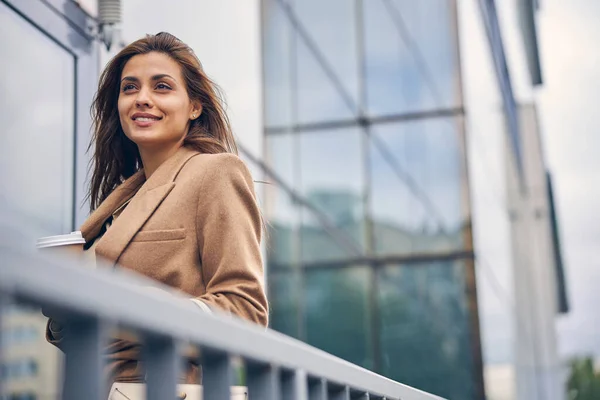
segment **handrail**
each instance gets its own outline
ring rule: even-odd
[[[147,286],[159,286],[151,280],[111,268],[83,269],[73,260],[47,257],[35,251],[16,244],[5,234],[0,233],[0,314],[12,302],[27,302],[52,308],[67,321],[71,334],[65,337],[66,366],[63,399],[106,399],[102,373],[102,345],[107,337],[108,328],[116,324],[136,331],[143,340],[145,349],[149,400],[173,398],[180,365],[182,344],[198,346],[202,355],[205,400],[229,399],[229,386],[232,380],[231,356],[241,357],[246,363],[249,398],[262,400],[279,399],[349,399],[432,400],[441,398],[393,381],[282,334],[221,313],[206,314],[192,302],[166,292],[171,290],[147,290]]]

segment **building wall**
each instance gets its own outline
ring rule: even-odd
[[[445,0],[410,2],[368,1],[275,1],[264,1],[265,112],[266,160],[274,171],[266,196],[266,212],[271,225],[268,259],[269,294],[272,307],[272,327],[393,379],[450,398],[483,398],[479,327],[472,258],[471,225],[464,134],[464,116],[457,42],[456,3]]]

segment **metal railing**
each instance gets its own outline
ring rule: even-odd
[[[83,269],[72,260],[47,257],[24,245],[27,241],[14,235],[14,231],[0,224],[0,317],[12,303],[27,303],[51,308],[66,321],[69,334],[65,336],[63,349],[66,353],[64,372],[65,380],[63,399],[105,400],[107,396],[103,372],[103,347],[111,328],[117,326],[135,331],[143,343],[147,383],[147,400],[175,399],[176,384],[183,365],[183,345],[195,345],[201,353],[199,362],[202,366],[204,400],[228,400],[234,373],[233,358],[242,359],[245,366],[249,400],[360,399],[415,400],[432,400],[440,398],[383,377],[284,335],[226,315],[204,313],[192,302],[161,291],[149,291],[144,286],[157,286],[154,282],[118,270],[104,269]]]

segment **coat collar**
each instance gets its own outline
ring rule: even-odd
[[[103,235],[96,248],[96,252],[108,261],[117,262],[119,257],[130,241],[159,205],[175,186],[175,179],[180,171],[189,159],[200,153],[194,150],[182,146],[175,154],[158,167],[147,181],[143,170],[138,171],[114,190],[90,216],[85,222],[80,229],[87,243],[97,237],[106,221],[117,209],[127,201],[131,199],[128,205],[114,222],[109,230]]]

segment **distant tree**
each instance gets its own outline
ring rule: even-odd
[[[596,400],[600,399],[600,373],[595,371],[591,356],[586,358],[577,358],[572,360],[570,364],[570,373],[567,386],[569,400]]]

